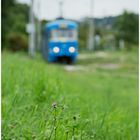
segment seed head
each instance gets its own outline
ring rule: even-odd
[[[64,131],[68,134],[69,132],[69,130]]]
[[[76,116],[73,116],[73,119],[76,120]]]
[[[34,135],[32,135],[32,138],[35,139],[37,137]]]
[[[52,106],[54,109],[57,108],[57,103],[55,101],[52,105]]]

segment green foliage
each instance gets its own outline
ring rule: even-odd
[[[5,47],[9,47],[7,48],[12,49],[11,46],[11,38],[8,37],[11,36],[12,36],[12,39],[14,35],[16,36],[13,38],[17,38],[17,32],[18,34],[18,35],[22,36],[26,36],[27,39],[26,26],[28,19],[28,6],[25,4],[20,4],[13,0],[2,0],[2,45],[3,43],[2,47],[4,48]],[[23,44],[20,46],[24,46],[25,42],[24,44],[21,43],[24,41],[21,41],[20,44]],[[26,43],[27,45],[27,41],[26,39]]]
[[[10,24],[11,16],[10,18],[9,13],[11,13],[11,9],[14,5],[15,1],[13,0],[2,0],[2,43],[5,45],[7,42],[7,37],[6,39],[9,29],[10,31],[10,26],[11,28]]]
[[[29,58],[26,53],[13,53],[3,52],[2,55],[2,126],[2,140],[13,139],[21,140],[20,139],[55,140],[71,140],[72,138],[76,140],[134,140],[138,139],[138,55],[137,50],[133,52],[104,52],[84,54],[86,53],[80,54],[77,64],[83,66],[81,70],[65,71],[64,66],[49,64],[46,63],[38,56],[34,59]],[[76,64],[74,68],[78,67]]]
[[[127,11],[124,12],[124,13],[117,18],[115,24],[114,22],[114,27],[116,30],[116,36],[117,40],[123,39],[127,44],[126,46],[130,45],[131,44],[138,44],[138,19],[139,19],[137,14],[132,13]]]
[[[12,51],[18,51],[22,50],[23,51],[27,51],[28,46],[27,41],[28,43],[27,36],[26,35],[18,33],[11,33],[13,34],[9,34],[8,38],[9,42],[9,46]]]
[[[88,31],[88,24],[85,20],[85,22],[82,23],[82,21],[79,25],[79,37],[78,35],[79,39],[78,42],[79,40],[79,46],[81,50],[84,49],[86,49],[87,45],[87,41]]]

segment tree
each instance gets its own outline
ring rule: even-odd
[[[26,25],[28,18],[28,8],[29,8],[26,4],[22,4],[18,3],[14,0],[2,0],[2,48],[7,47],[14,50],[16,49],[14,47],[15,45],[17,49],[17,46],[19,46],[19,49],[22,49],[22,46],[24,46],[24,51],[25,49],[25,44],[27,44],[27,40]],[[18,42],[18,44],[13,44],[13,42]],[[19,40],[15,40],[19,38],[21,39]],[[21,42],[21,46],[20,44]],[[16,41],[13,41],[14,40]],[[11,43],[12,42],[12,45]]]
[[[116,36],[117,40],[124,40],[127,45],[136,44],[138,44],[138,27],[139,29],[138,24],[138,15],[127,11],[123,11],[125,12],[117,18],[114,24],[114,28],[116,31]]]
[[[15,3],[15,1],[13,0],[2,0],[2,43],[5,44],[6,44],[6,39],[8,31],[9,29],[10,31],[10,23],[11,17],[9,15],[10,11],[11,13],[11,8],[14,7]],[[3,48],[3,45],[2,46]]]

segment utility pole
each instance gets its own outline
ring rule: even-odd
[[[63,1],[59,1],[59,6],[60,10],[59,8],[60,12],[60,16],[62,19],[63,15],[63,8],[62,10],[63,6]]]
[[[93,10],[93,6],[94,0],[90,0],[90,4],[91,8],[90,6],[90,12],[89,25],[89,29],[88,38],[87,47],[89,51],[94,50],[94,23]]]
[[[35,29],[34,18],[34,14],[33,10],[34,0],[31,0],[30,6],[29,17],[29,23],[27,29],[28,27],[27,31],[28,29],[29,37],[29,45],[28,52],[31,57],[34,57],[35,53]]]
[[[40,5],[41,1],[42,0],[38,0],[38,4],[37,2],[38,8],[37,7],[38,11],[38,20],[37,27],[38,25],[37,30],[37,49],[40,50],[41,46],[41,22],[39,17],[40,15],[41,3]]]

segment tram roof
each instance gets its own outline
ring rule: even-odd
[[[73,29],[77,28],[77,23],[69,20],[55,20],[57,21],[53,21],[46,24],[45,29],[52,29],[65,28]]]

